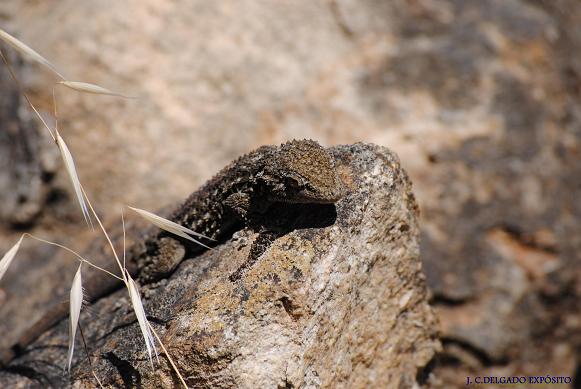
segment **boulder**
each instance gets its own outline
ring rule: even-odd
[[[141,293],[150,320],[189,386],[199,388],[397,388],[414,386],[439,348],[435,317],[427,302],[428,295],[419,255],[418,210],[409,180],[393,153],[380,146],[358,144],[332,148],[349,193],[335,205],[309,205],[285,206],[280,211],[295,213],[294,229],[276,241],[238,282],[231,282],[228,277],[246,260],[255,233],[244,228],[214,250],[184,261],[168,279],[141,287]],[[83,330],[91,355],[93,370],[103,384],[118,387],[167,388],[179,387],[179,382],[163,352],[151,368],[135,316],[131,308],[126,290],[120,290],[99,301],[81,315]],[[14,385],[31,380],[45,387],[98,387],[79,341],[70,379],[61,373],[66,361],[68,320],[66,320],[40,338],[5,370],[0,373],[0,382]],[[275,207],[271,212],[274,219],[279,210]]]

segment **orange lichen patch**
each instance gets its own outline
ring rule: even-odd
[[[487,242],[501,255],[507,259],[513,261],[523,269],[531,279],[538,279],[544,277],[548,269],[555,265],[558,260],[558,255],[552,250],[550,250],[545,247],[530,243],[519,239],[513,235],[502,229],[494,229],[486,235]],[[545,241],[554,241],[554,239],[550,239],[549,232],[543,231],[533,235],[538,236]]]
[[[304,240],[297,241],[296,237],[290,237],[281,239],[270,248],[270,254],[262,258],[262,263],[251,268],[243,279],[243,282],[250,294],[248,299],[244,305],[246,315],[253,314],[258,312],[264,309],[264,304],[269,301],[278,300],[285,296],[293,296],[292,301],[296,311],[302,303],[298,302],[300,292],[293,285],[293,272],[298,272],[302,274],[309,274],[310,268],[310,260],[314,255],[314,246],[315,242],[311,242]],[[303,254],[291,256],[287,246],[291,246],[296,250],[300,249]],[[276,274],[277,278],[276,282],[270,281],[270,275]]]
[[[337,168],[338,174],[340,179],[346,187],[350,190],[355,190],[355,184],[353,180],[353,176],[352,173],[348,167],[344,165],[339,165],[341,166],[337,166]]]
[[[224,341],[225,334],[224,329],[232,325],[231,321],[234,316],[238,320],[260,314],[272,302],[281,302],[281,315],[285,320],[298,319],[306,312],[302,289],[296,287],[296,274],[309,274],[311,265],[310,260],[314,255],[316,242],[311,242],[295,237],[283,237],[277,241],[259,261],[251,267],[238,283],[224,282],[224,275],[234,272],[241,263],[230,263],[228,269],[215,269],[216,275],[211,282],[200,287],[206,291],[195,296],[190,296],[185,299],[195,298],[195,315],[191,316],[192,321],[183,324],[183,328],[189,328],[190,337],[195,339],[195,347],[201,349],[212,347]],[[288,245],[296,249],[300,247],[301,255],[289,255]],[[178,337],[181,332],[179,323],[173,331]],[[229,252],[220,254],[228,257]],[[242,250],[249,251],[249,245]],[[276,281],[271,280],[276,274]],[[291,307],[292,315],[288,312]]]

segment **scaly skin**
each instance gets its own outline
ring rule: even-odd
[[[294,140],[279,146],[264,146],[233,161],[193,194],[179,207],[175,210],[169,219],[213,239],[213,243],[222,241],[234,232],[246,226],[260,233],[250,250],[250,258],[229,279],[234,282],[241,278],[246,271],[282,232],[266,226],[267,210],[275,203],[333,204],[343,196],[343,185],[338,176],[332,156],[316,142],[311,140]],[[171,273],[185,257],[189,258],[204,249],[188,241],[163,232],[159,232],[131,250],[131,257],[135,258],[128,271],[143,283],[152,282]],[[25,332],[11,349],[0,352],[0,362],[5,364],[43,333],[68,315],[68,306],[61,304],[45,314],[35,325]],[[95,300],[120,288],[122,284],[115,279],[100,273],[98,277],[85,281],[85,287],[91,299]]]

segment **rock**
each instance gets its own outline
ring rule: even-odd
[[[233,283],[227,279],[246,259],[254,233],[248,230],[237,232],[231,240],[200,256],[184,262],[169,279],[142,288],[146,309],[153,324],[190,387],[203,388],[319,388],[412,387],[439,348],[435,318],[427,303],[427,290],[419,259],[417,209],[410,182],[394,154],[378,146],[358,144],[332,149],[350,193],[335,206],[302,205],[284,209],[296,212],[297,228],[277,241],[239,282]],[[96,303],[81,319],[96,374],[105,385],[176,388],[179,384],[163,354],[154,372],[150,367],[142,338],[124,289]],[[35,378],[43,384],[58,387],[97,387],[79,344],[69,385],[61,373],[66,357],[67,325],[65,321],[42,337],[0,374],[0,382],[19,382],[14,375],[23,374],[22,382]]]
[[[412,137],[414,156],[404,153],[394,144],[416,185],[418,198],[423,213],[421,251],[429,286],[434,294],[433,302],[441,322],[445,349],[433,376],[442,378],[441,388],[464,387],[466,376],[537,375],[541,372],[568,377],[581,377],[580,333],[581,323],[580,286],[581,234],[581,166],[579,159],[581,144],[581,120],[580,99],[581,62],[569,53],[581,50],[581,9],[575,1],[426,1],[417,6],[401,7],[401,30],[395,39],[397,47],[363,77],[369,101],[387,125],[412,127],[424,135]]]
[[[283,2],[176,0],[172,2],[149,0],[82,2],[67,0],[59,2],[0,2],[0,17],[5,27],[47,56],[66,74],[142,97],[137,102],[59,92],[62,132],[76,156],[81,177],[99,210],[109,218],[118,217],[119,204],[133,204],[152,210],[183,197],[228,160],[262,143],[276,143],[293,137],[310,137],[328,145],[366,140],[396,150],[412,180],[422,213],[421,250],[424,267],[442,325],[446,348],[433,375],[445,378],[441,388],[464,387],[466,375],[535,374],[546,371],[581,378],[581,266],[581,182],[581,62],[575,54],[581,50],[581,10],[577,0],[314,0]],[[25,292],[15,296],[16,286],[7,290],[0,331],[11,333],[35,314],[21,296],[42,282],[53,282],[55,272],[41,267],[52,263],[40,249],[18,264],[49,277],[23,278]],[[44,110],[52,113],[52,76],[36,67],[22,81]],[[41,230],[52,238],[80,240],[77,229],[63,231],[71,220],[55,218]],[[16,240],[16,236],[2,242],[4,249]]]
[[[38,128],[34,119],[9,72],[3,62],[0,72],[0,127],[0,189],[0,223],[20,226],[32,224],[41,212],[51,192],[51,182],[56,170],[57,164],[58,152],[51,144],[51,138],[43,128]],[[5,53],[17,77],[22,78],[22,63],[14,53],[7,49],[5,45],[0,44],[0,49]]]
[[[46,224],[47,220],[59,219],[60,224],[65,220],[70,208],[76,216],[78,211],[73,203],[65,200],[68,186],[64,189],[56,184],[60,160],[59,152],[47,131],[36,121],[24,98],[20,94],[4,63],[0,60],[0,249],[1,256],[16,242],[23,231],[33,232],[33,228]],[[17,336],[22,327],[35,320],[39,307],[44,307],[53,302],[55,287],[63,277],[63,261],[41,261],[51,257],[55,250],[45,245],[42,247],[31,245],[28,240],[23,246],[9,271],[0,284],[0,331],[3,335],[0,340],[0,348],[8,346]],[[14,73],[21,80],[25,78],[28,68],[13,51],[0,43],[0,48],[10,63]],[[44,231],[38,233],[46,238]]]

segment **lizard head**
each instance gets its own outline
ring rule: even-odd
[[[269,181],[268,185],[272,201],[295,203],[334,203],[342,197],[344,192],[344,187],[338,175],[334,160],[330,153],[316,142],[311,140],[293,140],[280,146],[274,158],[267,165],[265,171]]]

